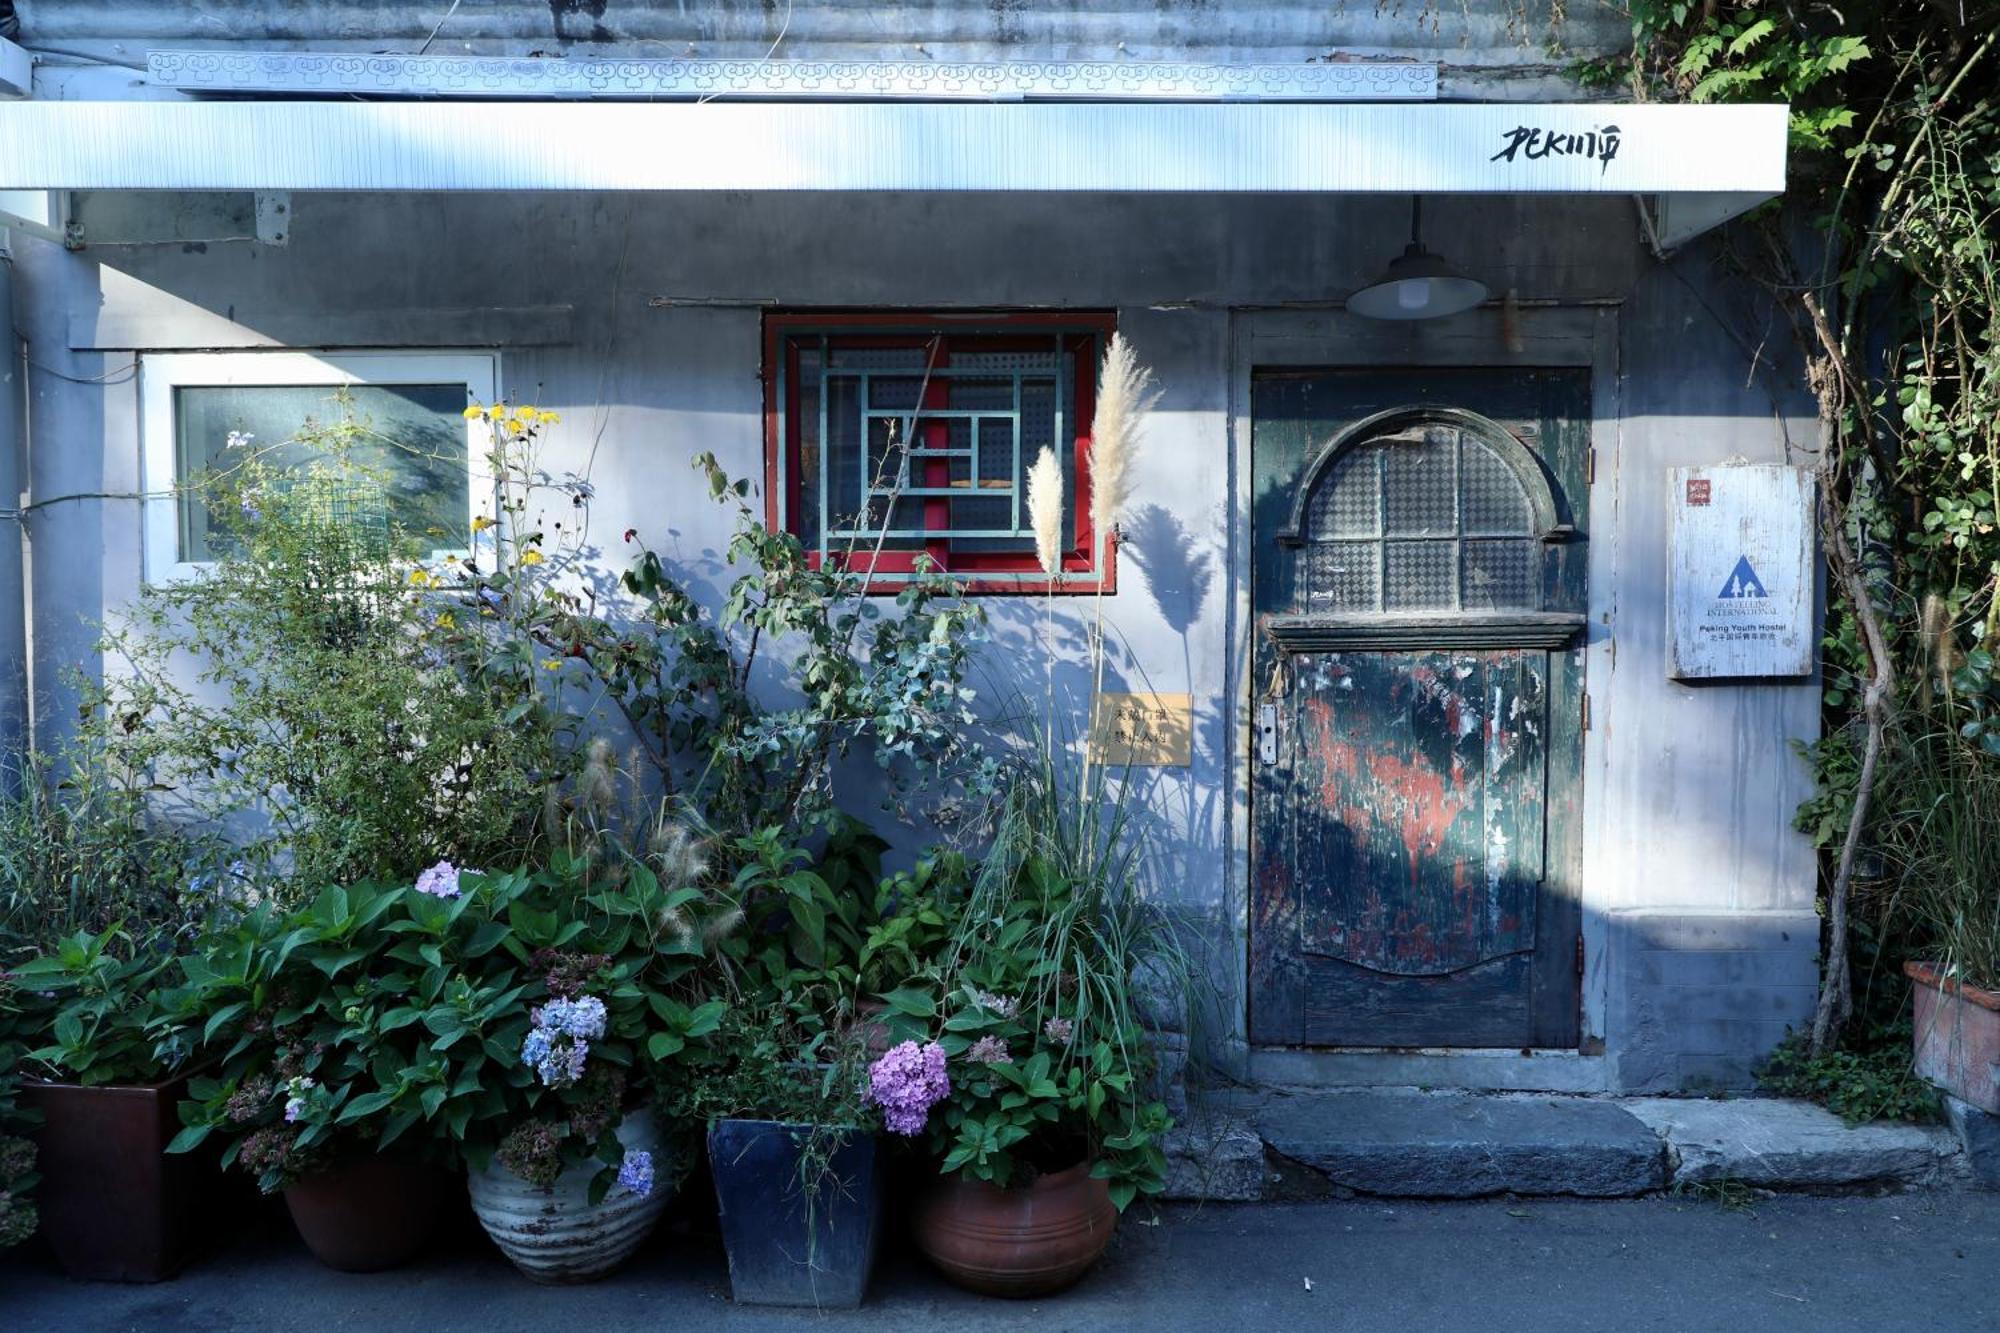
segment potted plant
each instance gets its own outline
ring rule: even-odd
[[[1892,777],[1883,790],[1880,834],[1883,856],[1896,877],[1896,899],[1920,944],[1904,970],[1914,984],[1914,1053],[1917,1073],[1964,1103],[2000,1115],[2000,843],[1992,834],[2000,815],[2000,721],[2000,691],[1991,654],[1981,647],[1952,676],[1956,699],[1970,718],[1959,733],[1940,730],[1907,738],[1907,758],[1887,768]]]
[[[840,1027],[827,1022],[824,998],[806,986],[755,1007],[736,1007],[699,1062],[689,1068],[669,1096],[676,1118],[706,1125],[706,1143],[734,1299],[744,1304],[854,1309],[865,1296],[878,1248],[881,1210],[881,1167],[872,1115],[863,1103],[862,1046]]]
[[[26,1028],[45,1042],[25,1054],[31,1076],[21,1089],[22,1104],[39,1119],[33,1135],[37,1150],[40,1225],[58,1259],[72,1276],[98,1280],[159,1281],[175,1275],[205,1236],[201,1207],[212,1183],[205,1161],[166,1153],[176,1125],[175,1106],[186,1090],[186,1034],[162,1022],[155,994],[171,976],[172,954],[145,950],[115,925],[97,934],[78,933],[13,970]]]
[[[1163,1188],[1165,1160],[1160,1141],[1172,1122],[1152,1093],[1153,1057],[1135,1000],[1134,973],[1186,982],[1187,964],[1163,926],[1137,905],[1121,819],[1064,799],[1047,762],[1018,774],[1006,797],[996,837],[964,909],[942,988],[907,987],[888,996],[900,1027],[933,1036],[895,1047],[871,1066],[870,1093],[892,1131],[925,1138],[942,1177],[917,1205],[917,1246],[950,1279],[975,1291],[1033,1297],[1064,1289],[1087,1272],[1108,1246],[1119,1214],[1136,1196]]]
[[[26,1240],[37,1228],[37,1216],[31,1193],[39,1178],[35,1168],[36,1148],[29,1135],[32,1117],[20,1106],[18,1070],[21,1054],[15,1031],[18,1014],[11,974],[0,968],[0,1251]]]
[[[261,911],[210,937],[202,950],[182,963],[189,982],[181,999],[223,1061],[216,1075],[192,1079],[172,1151],[189,1152],[214,1136],[226,1141],[222,1162],[254,1174],[265,1193],[282,1192],[294,1222],[313,1255],[337,1270],[364,1272],[391,1268],[412,1259],[431,1239],[444,1198],[443,1144],[420,1128],[465,1106],[469,1093],[445,1085],[431,1023],[447,1027],[461,1005],[493,1001],[451,986],[441,947],[475,898],[460,892],[457,877],[435,869],[416,887],[366,885],[328,889],[295,913]]]
[[[623,866],[620,879],[597,886],[580,877],[587,865],[558,855],[550,871],[502,876],[489,883],[446,956],[466,999],[455,1011],[426,1018],[444,1087],[473,1092],[468,1105],[444,1118],[444,1128],[464,1153],[474,1213],[495,1243],[528,1278],[550,1284],[591,1280],[611,1271],[637,1250],[667,1204],[673,1181],[670,1138],[650,1107],[660,1074],[689,1046],[715,1030],[726,1006],[695,995],[694,968],[705,942],[686,914],[701,894],[686,885],[669,889],[641,862]]]

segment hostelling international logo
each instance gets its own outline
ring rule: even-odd
[[[1488,160],[1514,163],[1517,159],[1536,160],[1551,157],[1579,157],[1599,161],[1601,175],[1618,153],[1622,138],[1619,126],[1609,125],[1582,132],[1564,131],[1543,127],[1520,125],[1504,133],[1504,145]]]

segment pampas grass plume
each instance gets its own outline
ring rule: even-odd
[[[1112,334],[1102,364],[1090,449],[1091,514],[1093,530],[1103,539],[1108,538],[1131,493],[1131,465],[1146,416],[1159,396],[1151,371],[1140,363],[1122,332]]]
[[[1053,449],[1045,445],[1030,468],[1027,486],[1027,502],[1038,562],[1052,580],[1059,570],[1063,520],[1063,479]]]

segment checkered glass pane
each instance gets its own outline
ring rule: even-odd
[[[1448,540],[1392,541],[1385,548],[1384,609],[1392,611],[1449,609],[1453,608],[1456,578],[1456,543]]]
[[[1478,610],[1532,608],[1538,604],[1537,581],[1536,543],[1531,539],[1467,540],[1463,546],[1462,603],[1465,608]]]
[[[1328,611],[1371,611],[1377,609],[1379,601],[1379,545],[1371,541],[1314,542],[1306,548],[1308,594],[1316,609]]]
[[[1380,490],[1379,483],[1379,450],[1360,449],[1349,452],[1337,462],[1315,489],[1308,505],[1306,535],[1311,539],[1371,537],[1379,533]]]
[[[1517,475],[1495,451],[1481,441],[1468,437],[1464,441],[1463,456],[1462,505],[1464,529],[1468,535],[1530,534],[1533,530],[1533,517],[1526,492]]]
[[[1435,431],[1422,443],[1397,443],[1384,447],[1387,534],[1393,536],[1451,536],[1457,529],[1457,501],[1456,451],[1450,436]]]

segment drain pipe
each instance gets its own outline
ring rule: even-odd
[[[26,410],[25,362],[16,332],[13,297],[14,266],[10,231],[0,226],[0,781],[17,772],[30,738],[29,640],[26,609],[26,530],[22,508],[26,472],[24,419]]]

